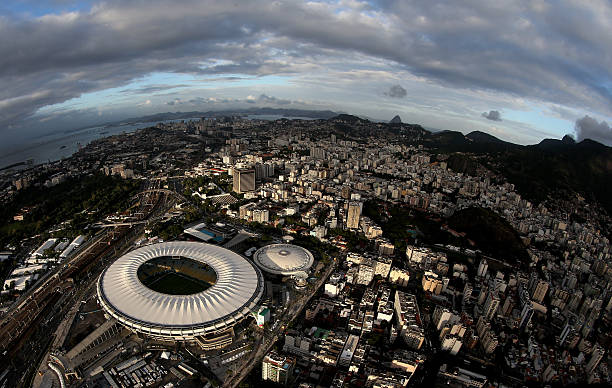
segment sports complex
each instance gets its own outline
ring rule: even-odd
[[[259,249],[254,253],[253,258],[254,262],[265,272],[275,275],[306,277],[308,271],[314,262],[314,258],[311,252],[306,249],[296,245],[290,244],[270,244]]]
[[[228,249],[206,243],[177,241],[149,245],[127,253],[118,259],[101,274],[97,286],[98,299],[105,312],[133,331],[149,336],[167,340],[197,341],[204,348],[219,348],[231,340],[233,326],[252,314],[263,294],[264,282],[260,269],[244,258]]]

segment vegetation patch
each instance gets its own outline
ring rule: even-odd
[[[503,218],[493,211],[489,209],[477,207],[471,207],[457,212],[448,220],[448,226],[457,231],[466,233],[466,237],[474,242],[477,248],[495,258],[503,259],[510,262],[519,261],[519,263],[529,263],[529,256],[525,246],[514,228]]]
[[[101,174],[97,174],[83,178],[73,178],[50,188],[44,187],[31,187],[20,191],[8,205],[0,210],[0,247],[9,244],[17,244],[23,239],[43,232],[51,226],[65,221],[72,220],[66,229],[66,234],[70,235],[80,233],[83,227],[92,222],[99,220],[100,216],[118,211],[127,208],[131,197],[136,194],[140,186],[140,181],[126,180]],[[24,213],[24,221],[14,221],[13,217],[18,213]]]

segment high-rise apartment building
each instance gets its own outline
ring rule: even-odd
[[[357,229],[359,226],[360,217],[361,213],[361,208],[362,204],[359,202],[350,202],[348,206],[347,218],[346,227],[349,229]]]
[[[495,316],[499,306],[500,300],[496,292],[489,292],[489,293],[485,302],[484,307],[483,315],[486,320],[489,321]]]
[[[542,303],[547,292],[548,292],[549,286],[548,282],[547,282],[543,280],[537,280],[530,291],[532,300],[538,303]]]
[[[274,352],[269,352],[264,358],[262,362],[262,379],[267,380],[286,385],[295,365],[295,358],[280,355]]]
[[[417,303],[416,297],[412,294],[405,293],[401,291],[396,291],[394,305],[397,318],[397,323],[400,335],[409,347],[417,350],[421,348],[425,338],[425,334],[421,324],[419,309]]]
[[[233,191],[237,193],[242,193],[255,190],[255,173],[254,169],[244,169],[236,168],[233,172]]]
[[[487,260],[483,258],[480,262],[479,265],[477,273],[477,276],[481,277],[485,277],[487,273],[488,269],[488,264]]]
[[[588,373],[592,373],[596,369],[600,362],[603,358],[605,351],[602,347],[598,346],[596,346],[592,353],[592,355],[589,361],[586,366],[586,369]]]

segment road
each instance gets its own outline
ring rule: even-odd
[[[275,330],[265,333],[259,346],[256,347],[256,351],[249,358],[244,361],[243,366],[237,373],[231,376],[224,382],[223,387],[229,387],[234,388],[238,386],[244,378],[246,378],[255,366],[260,364],[264,357],[274,345],[287,326],[289,324],[298,317],[303,309],[336,268],[337,264],[335,259],[328,267],[326,271],[317,282],[310,293],[304,296],[295,304],[281,317]]]

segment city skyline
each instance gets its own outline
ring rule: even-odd
[[[509,1],[495,4],[465,3],[450,5],[399,1],[259,2],[237,5],[224,2],[182,2],[169,7],[166,1],[145,2],[49,1],[12,1],[0,6],[0,28],[5,38],[1,47],[0,78],[6,86],[0,94],[0,136],[6,146],[17,146],[59,131],[160,112],[177,111],[239,109],[260,106],[306,109],[328,109],[386,121],[399,114],[404,122],[421,124],[427,127],[468,132],[480,130],[518,144],[534,144],[545,138],[560,138],[566,134],[611,145],[612,90],[611,60],[606,50],[610,45],[612,8],[608,3],[534,2]]]

